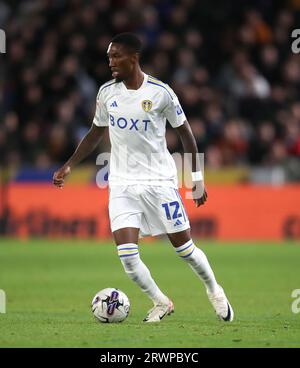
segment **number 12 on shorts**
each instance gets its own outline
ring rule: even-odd
[[[162,207],[164,208],[166,216],[168,220],[175,219],[182,217],[182,213],[179,211],[180,207],[179,203],[178,201],[175,201],[167,203],[162,203]],[[171,214],[172,212],[172,216]]]

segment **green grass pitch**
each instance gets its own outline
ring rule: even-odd
[[[59,241],[33,240],[23,241],[0,239],[0,288],[6,292],[6,314],[0,314],[0,347],[157,347],[300,347],[300,315],[292,312],[292,291],[300,288],[300,247],[294,243],[270,244],[226,244],[203,241],[196,242],[206,253],[219,282],[224,288],[235,311],[234,323],[226,324],[218,320],[207,298],[203,284],[186,264],[178,257],[167,240],[140,244],[140,250],[143,260],[149,267],[153,276],[163,291],[173,299],[176,312],[157,324],[143,324],[142,320],[151,305],[150,301],[124,273],[114,245],[88,241]],[[95,293],[104,287],[118,287],[127,294],[131,302],[131,310],[128,319],[120,324],[102,324],[95,322],[89,305]]]

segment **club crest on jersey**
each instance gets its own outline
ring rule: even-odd
[[[149,112],[151,110],[152,106],[152,102],[149,100],[143,100],[141,104],[142,104],[142,107],[145,112]]]

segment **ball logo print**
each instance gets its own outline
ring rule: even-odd
[[[295,54],[299,54],[300,52],[300,29],[294,29],[291,34],[291,36],[294,40],[295,39],[292,43],[291,48],[293,53]]]
[[[6,313],[6,295],[4,291],[0,289],[0,313]]]
[[[112,292],[109,301],[108,300],[107,314],[111,316],[115,313],[114,312],[118,305],[118,301],[119,293],[115,290],[113,291]]]
[[[119,289],[111,288],[106,288],[99,291],[95,296],[92,301],[91,307],[93,315],[98,322],[105,323],[118,323],[124,321],[128,316],[130,309],[130,303],[128,298],[126,294]]]
[[[296,298],[292,303],[291,309],[294,314],[296,314],[300,313],[300,289],[294,289],[292,292],[291,296],[292,298]]]

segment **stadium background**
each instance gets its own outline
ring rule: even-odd
[[[108,145],[102,144],[69,179],[67,188],[74,184],[88,188],[79,194],[85,198],[85,202],[94,204],[92,212],[89,204],[71,209],[73,192],[54,193],[54,188],[45,188],[45,183],[50,183],[53,171],[67,159],[90,126],[95,108],[95,96],[100,85],[111,78],[106,55],[107,45],[114,34],[125,31],[137,31],[145,45],[142,62],[145,71],[170,84],[178,95],[194,132],[200,152],[205,152],[205,172],[210,198],[207,207],[196,212],[190,207],[195,232],[200,236],[224,239],[223,232],[227,233],[227,239],[279,239],[300,237],[300,216],[295,201],[299,199],[298,185],[300,178],[300,56],[291,52],[291,33],[299,24],[299,1],[235,1],[217,2],[201,1],[201,6],[193,0],[177,1],[75,1],[47,1],[1,2],[1,26],[7,34],[7,53],[1,55],[1,109],[0,156],[2,191],[1,210],[1,232],[8,235],[51,236],[81,236],[85,230],[89,235],[109,236],[109,229],[101,225],[97,211],[105,212],[101,198],[107,194],[99,192],[93,197],[89,184],[93,186],[99,167],[95,165],[97,153],[109,151]],[[33,195],[28,204],[18,200],[19,196],[30,199],[32,182],[43,184],[42,198],[50,198],[42,204],[30,202],[41,197]],[[175,131],[169,128],[167,132],[168,147],[172,153],[183,151]],[[228,214],[227,205],[221,206],[219,200],[224,197],[225,190],[236,205],[229,208],[233,221],[227,224]],[[66,202],[55,211],[51,206],[52,201]],[[257,206],[251,207],[250,196],[258,197]],[[265,232],[255,226],[255,220],[265,225]],[[245,232],[237,230],[248,226],[251,230]]]
[[[265,0],[226,1],[164,0],[38,1],[0,1],[0,28],[6,31],[7,52],[0,55],[0,169],[1,181],[0,204],[0,252],[2,256],[0,287],[22,297],[19,285],[31,294],[22,281],[16,282],[16,266],[26,273],[42,264],[27,282],[34,284],[39,274],[42,279],[46,269],[63,258],[68,266],[68,257],[60,258],[65,238],[85,246],[92,259],[84,256],[81,249],[74,248],[75,265],[79,266],[82,255],[86,269],[101,267],[100,252],[91,251],[90,244],[111,244],[107,207],[107,190],[96,187],[96,178],[100,168],[96,164],[97,153],[109,151],[109,144],[103,144],[73,172],[62,191],[51,185],[52,174],[71,154],[92,123],[95,107],[95,100],[99,86],[111,78],[107,63],[106,50],[112,36],[123,31],[137,32],[145,45],[142,57],[143,70],[169,84],[178,95],[192,128],[200,151],[205,153],[205,177],[209,198],[205,207],[195,210],[191,201],[184,200],[191,220],[194,237],[201,239],[203,247],[218,265],[228,285],[238,288],[229,269],[235,267],[242,280],[243,268],[238,271],[239,257],[249,257],[249,264],[262,254],[264,261],[274,268],[273,281],[282,287],[282,301],[287,309],[291,290],[300,286],[296,265],[300,258],[294,246],[299,245],[300,233],[300,55],[292,52],[292,30],[300,27],[300,2],[296,0],[277,1]],[[167,140],[170,152],[183,152],[175,131],[168,127]],[[280,259],[285,263],[288,279],[277,281]],[[116,259],[113,267],[119,267],[118,285],[129,287]],[[31,266],[22,263],[27,251],[19,245],[26,244],[32,261]],[[50,295],[63,295],[58,280]],[[263,249],[262,245],[275,243],[282,248]],[[255,289],[261,281],[258,266],[256,270],[257,284],[248,286]],[[2,345],[14,346],[14,337],[7,338]],[[95,280],[88,291],[92,293],[99,287]],[[154,248],[153,263],[160,265]],[[37,296],[31,295],[33,304],[27,306],[31,311]],[[80,272],[83,282],[91,282],[92,274],[89,281]],[[42,303],[44,293],[41,287],[39,294]],[[162,337],[157,346],[166,346]],[[211,340],[211,346],[218,346],[218,341]],[[226,251],[216,246],[227,244]],[[18,314],[17,302],[11,304]],[[153,251],[145,248],[150,258]],[[53,250],[59,254],[54,261]],[[74,345],[85,346],[77,340]],[[252,250],[246,247],[252,241]],[[62,299],[58,309],[63,310]],[[246,346],[255,345],[255,339]],[[24,346],[24,340],[15,343]],[[43,257],[50,257],[48,264]],[[225,338],[224,345],[231,345]],[[236,304],[240,295],[236,292]],[[262,301],[265,289],[260,296]]]

